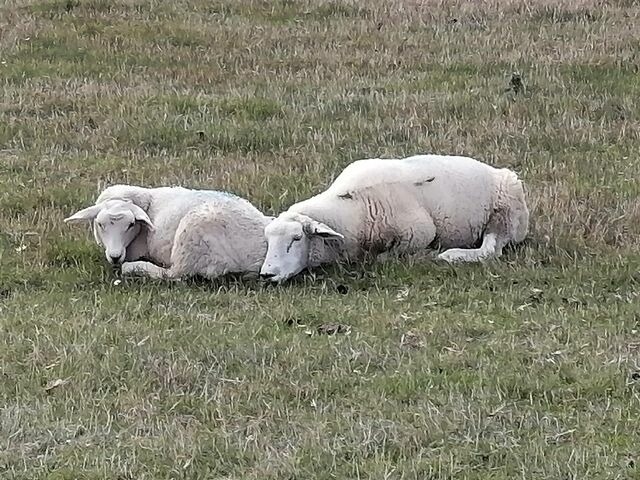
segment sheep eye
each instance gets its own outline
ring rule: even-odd
[[[293,237],[289,245],[286,250],[286,253],[290,253],[289,252],[295,242],[300,241],[302,238],[301,234]]]
[[[129,224],[129,225],[127,229],[127,231],[134,227],[135,223],[134,221],[133,223]]]

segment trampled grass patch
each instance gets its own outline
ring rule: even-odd
[[[637,478],[638,459],[640,296],[637,76],[637,1],[369,2],[321,0],[33,1],[11,0],[0,6],[0,477],[10,479],[190,479]],[[279,287],[236,277],[215,281],[158,282],[122,278],[107,265],[88,228],[62,224],[62,219],[92,202],[104,186],[119,183],[226,189],[245,196],[270,215],[324,188],[350,161],[368,157],[395,157],[428,152],[462,154],[516,170],[526,183],[532,214],[530,236],[524,244],[507,250],[498,262],[452,267],[421,258],[319,268]],[[516,93],[512,79],[523,79]]]

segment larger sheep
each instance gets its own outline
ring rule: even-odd
[[[515,173],[507,169],[498,169],[471,158],[457,156],[418,155],[402,159],[374,159],[360,160],[348,165],[327,190],[311,198],[293,205],[265,228],[268,248],[260,276],[275,282],[282,282],[307,268],[342,259],[357,260],[367,253],[379,254],[383,252],[416,253],[437,245],[447,248],[438,258],[450,262],[473,262],[499,256],[505,244],[521,242],[528,232],[529,215],[522,184]]]
[[[226,192],[188,189],[180,187],[147,188],[127,185],[115,185],[105,189],[99,196],[94,205],[86,208],[65,219],[67,223],[92,222],[94,236],[97,243],[104,247],[107,260],[114,265],[121,265],[123,274],[138,275],[156,278],[178,278],[190,276],[200,276],[214,278],[230,273],[258,273],[266,252],[264,228],[273,219],[264,215],[247,200]],[[151,261],[137,261],[143,259]]]

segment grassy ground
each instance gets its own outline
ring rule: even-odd
[[[511,479],[516,478],[583,479],[639,478],[640,410],[640,208],[638,175],[640,42],[637,33],[640,9],[635,1],[612,0],[449,2],[424,1],[210,0],[5,0],[0,8],[0,475],[4,479]],[[511,251],[500,261],[477,267],[390,263],[314,271],[279,289],[250,281],[174,284],[126,280],[118,285],[88,231],[63,225],[61,218],[90,203],[104,185],[116,182],[222,188],[244,195],[271,214],[323,188],[351,160],[373,156],[397,156],[422,152],[465,154],[518,171],[527,183],[532,210],[532,233],[526,245]],[[325,322],[347,324],[351,332],[328,336],[316,332]],[[514,70],[522,75],[525,90],[508,91]]]

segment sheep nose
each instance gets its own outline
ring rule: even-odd
[[[115,256],[111,255],[109,258],[110,263],[114,265],[119,265],[121,262],[121,256]]]
[[[261,278],[266,280],[272,278],[277,275],[274,273],[260,273],[260,276]]]

